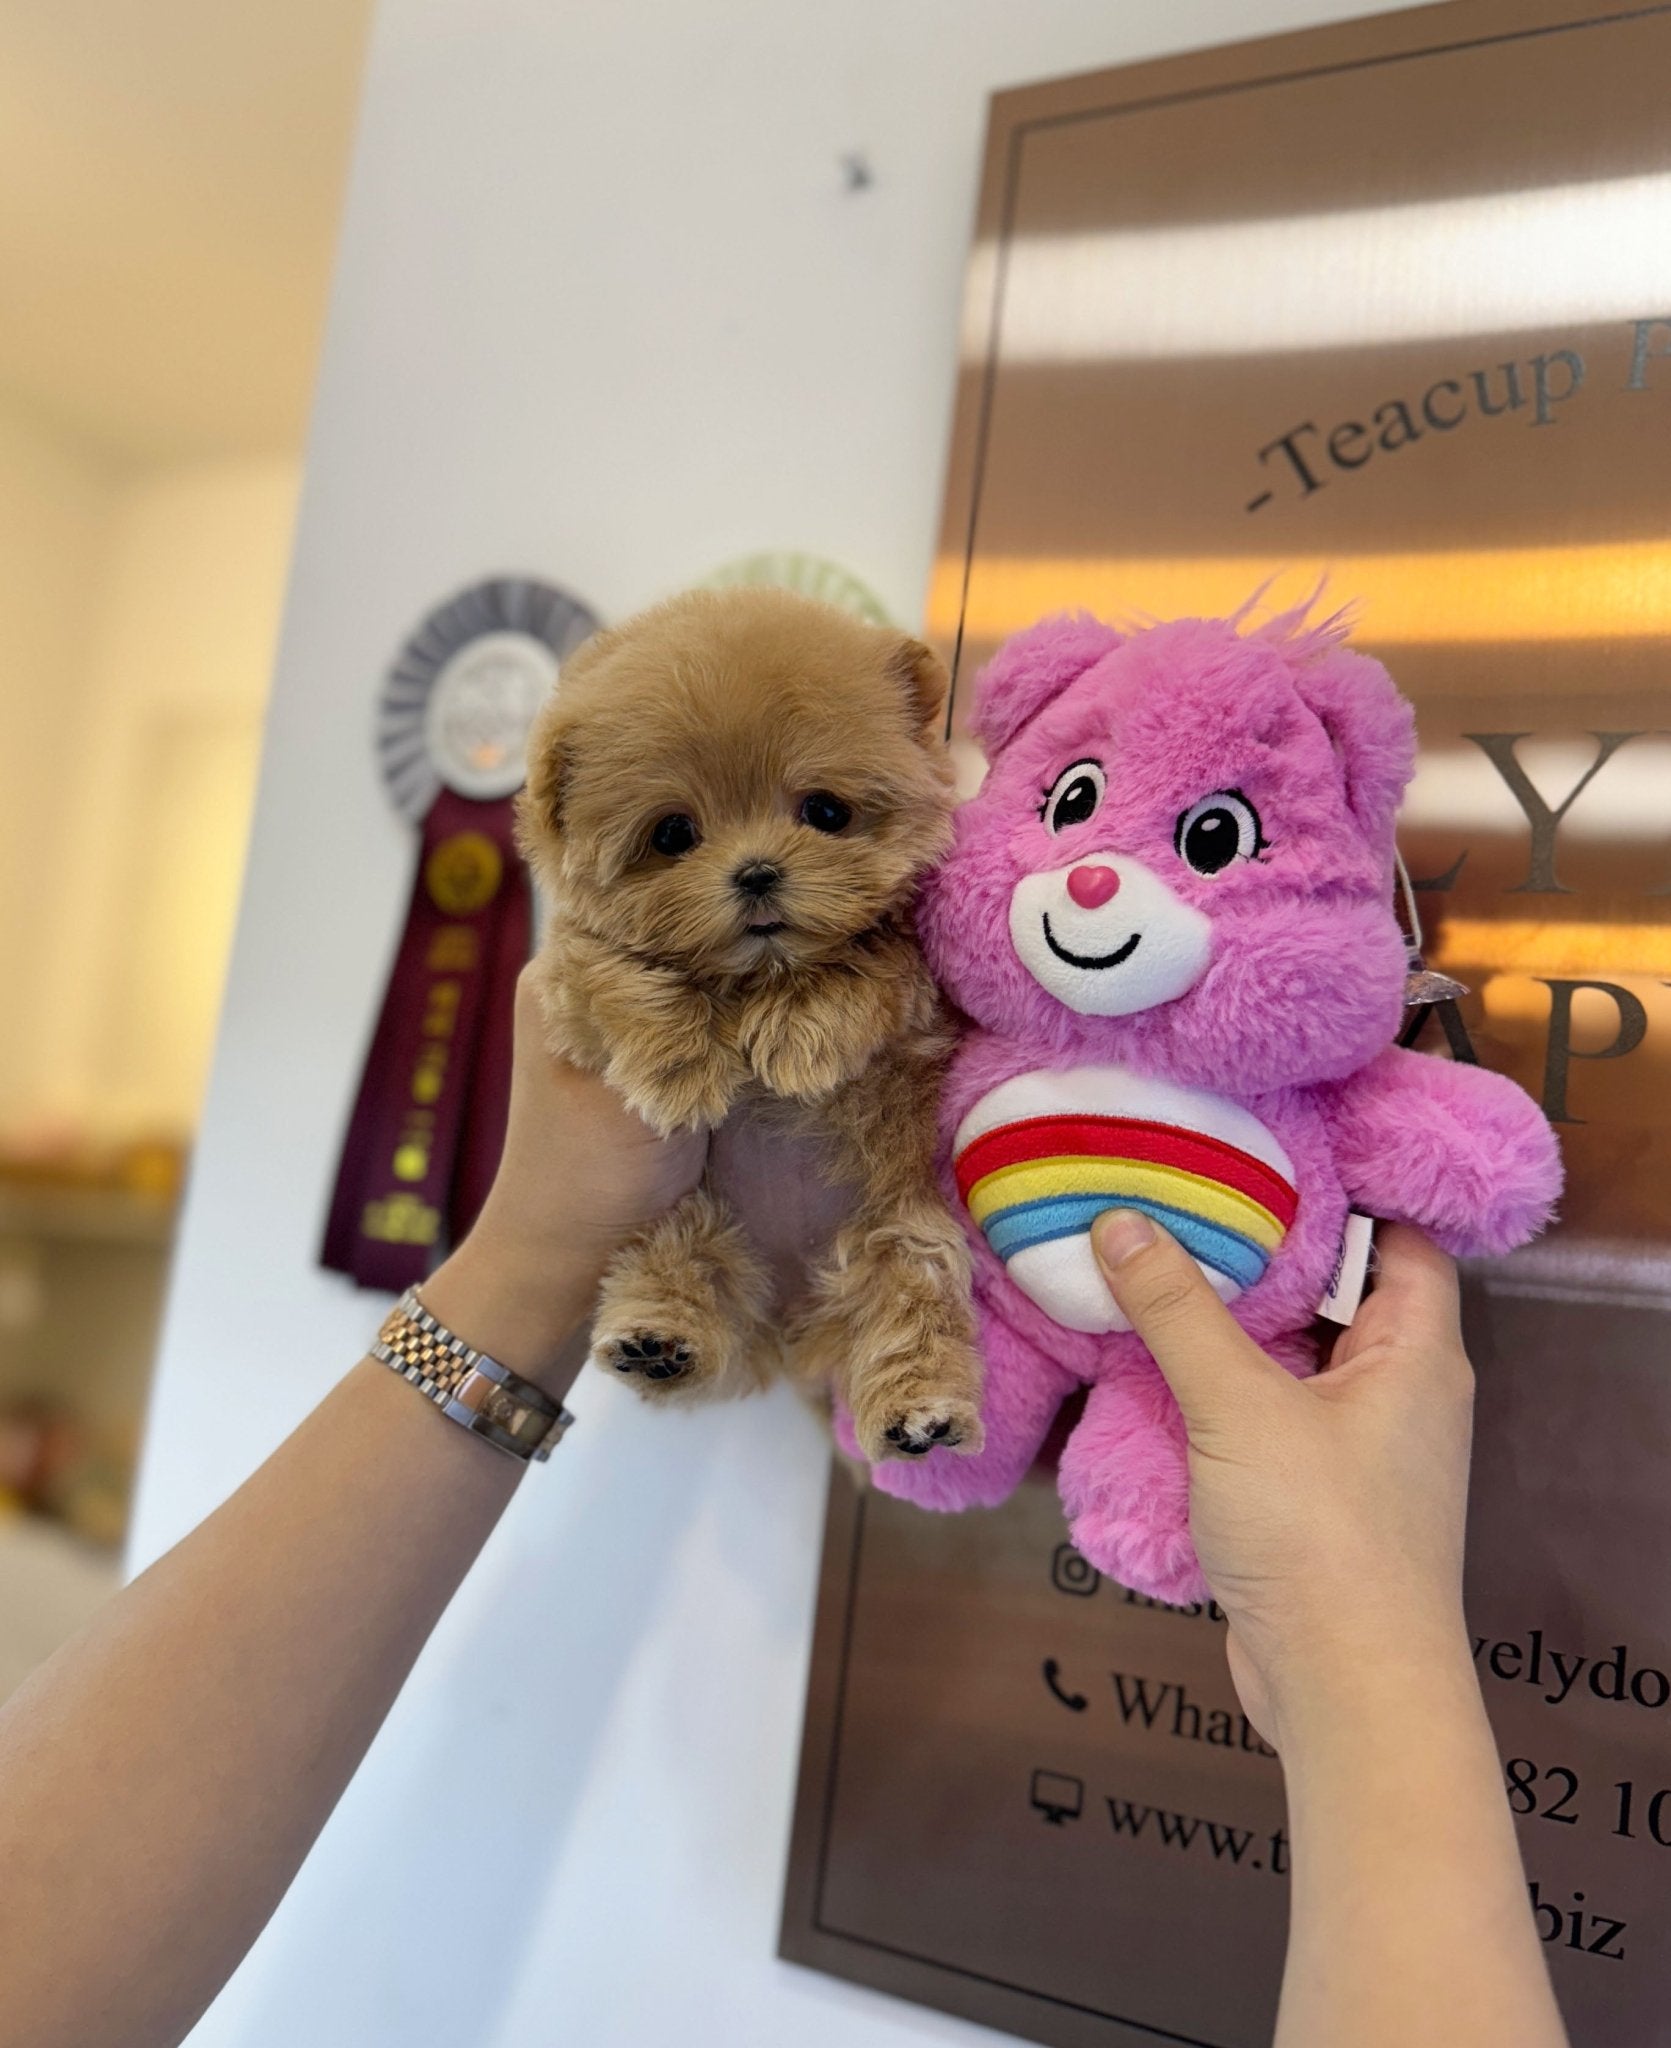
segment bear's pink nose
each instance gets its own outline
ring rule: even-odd
[[[1109,901],[1120,889],[1120,878],[1113,868],[1101,865],[1080,865],[1069,872],[1066,885],[1071,898],[1080,907],[1094,909]]]

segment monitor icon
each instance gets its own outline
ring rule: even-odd
[[[1060,1826],[1069,1818],[1077,1820],[1083,1813],[1084,1782],[1076,1777],[1036,1768],[1031,1779],[1031,1804],[1049,1824]]]

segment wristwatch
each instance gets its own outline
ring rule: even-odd
[[[498,1361],[468,1345],[425,1309],[415,1288],[408,1288],[383,1322],[370,1353],[414,1385],[449,1418],[504,1452],[523,1461],[545,1461],[575,1419],[566,1407]]]

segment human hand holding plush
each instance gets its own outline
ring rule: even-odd
[[[1473,1382],[1459,1332],[1455,1268],[1422,1233],[1400,1224],[1381,1231],[1375,1284],[1320,1375],[1297,1379],[1252,1341],[1218,1299],[1197,1262],[1142,1212],[1112,1211],[1093,1226],[1093,1250],[1110,1293],[1155,1360],[1180,1408],[1187,1438],[1193,1534],[1208,1585],[1226,1616],[1230,1675],[1249,1717],[1281,1752],[1287,1797],[1291,1932],[1274,2048],[1393,2048],[1444,2038],[1492,2048],[1562,2048],[1565,2041],[1531,1915],[1496,1749],[1471,1659],[1461,1597]]]
[[[1455,1267],[1428,1238],[1408,1225],[1387,1225],[1379,1235],[1377,1272],[1354,1321],[1336,1339],[1326,1372],[1299,1379],[1260,1349],[1227,1311],[1183,1248],[1141,1212],[1114,1210],[1093,1226],[1093,1250],[1111,1293],[1154,1358],[1179,1406],[1188,1449],[1191,1530],[1205,1580],[1227,1617],[1230,1670],[1249,1717],[1279,1747],[1311,1716],[1339,1709],[1366,1671],[1429,1664],[1465,1646],[1460,1596],[1474,1378],[1460,1338]]]

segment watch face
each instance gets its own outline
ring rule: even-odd
[[[851,612],[877,625],[895,624],[878,596],[848,571],[827,560],[799,552],[780,550],[759,552],[727,563],[702,580],[704,587],[719,588],[748,584],[787,588]]]
[[[557,681],[561,664],[600,623],[590,608],[555,586],[525,578],[497,578],[472,586],[429,613],[399,652],[385,680],[378,711],[378,748],[385,781],[396,808],[413,823],[422,819],[444,786],[472,800],[493,801],[511,796],[524,782],[526,740],[533,719]]]

